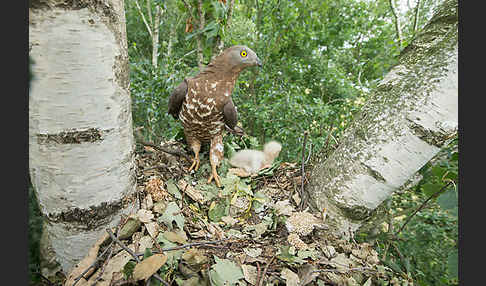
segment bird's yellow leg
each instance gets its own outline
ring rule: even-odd
[[[223,159],[224,153],[223,154],[224,148],[222,142],[222,137],[223,136],[220,135],[216,136],[211,139],[210,154],[211,174],[208,180],[208,184],[209,183],[214,179],[217,186],[221,187],[220,179],[217,173],[216,169]]]
[[[198,170],[200,163],[199,153],[201,145],[199,142],[194,142],[191,144],[191,148],[192,148],[195,155],[193,162],[191,166],[188,171],[190,172],[191,171],[194,169],[196,171]]]
[[[211,163],[212,167],[211,165],[212,169],[212,172],[209,178],[207,183],[209,184],[209,183],[214,179],[217,186],[220,187],[221,187],[220,179],[218,173],[217,175],[216,166],[212,164]]]
[[[199,154],[197,153],[194,158],[193,162],[188,171],[190,171],[194,169],[196,171],[198,170],[199,164],[200,163]]]

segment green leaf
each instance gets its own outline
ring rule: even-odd
[[[173,227],[171,223],[175,221],[178,227],[178,228],[182,230],[185,222],[185,218],[182,214],[180,209],[175,202],[170,202],[167,206],[165,211],[163,215],[159,217],[158,221],[163,223],[170,229],[174,228]]]
[[[301,258],[296,256],[294,247],[290,246],[291,245],[288,245],[280,247],[279,252],[277,255],[277,258],[283,261],[292,263],[295,262],[299,263],[303,263],[306,261]]]
[[[182,196],[178,189],[178,188],[172,179],[169,179],[167,182],[167,190],[170,194],[174,195],[175,198],[180,200],[181,198],[182,200]]]
[[[227,285],[235,285],[238,280],[244,278],[242,269],[233,262],[227,259],[219,259],[216,255],[214,258],[216,263],[211,267],[210,274],[212,285],[220,286]]]
[[[144,252],[143,259],[147,258],[153,255],[152,252],[150,248],[146,248]]]
[[[434,176],[436,176],[439,180],[442,179],[443,175],[447,172],[447,168],[445,168],[439,165],[436,165],[432,167],[431,172]]]
[[[123,270],[124,277],[127,279],[131,277],[133,274],[134,269],[136,265],[136,262],[131,260],[124,265]]]
[[[229,211],[229,202],[226,200],[220,200],[220,201],[212,203],[209,209],[208,214],[209,219],[214,222],[219,222],[223,216],[224,216],[228,215]]]
[[[422,184],[422,189],[425,195],[426,194],[427,196],[431,196],[439,190],[439,189],[443,186],[435,182],[428,182],[423,185]]]

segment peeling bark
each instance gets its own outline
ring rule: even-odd
[[[344,133],[339,146],[328,159],[315,167],[307,189],[313,204],[319,209],[327,208],[329,212],[329,221],[337,233],[346,236],[355,231],[374,209],[399,189],[457,133],[458,120],[457,31],[457,1],[446,0],[429,23],[411,44],[403,50],[399,58],[399,63],[384,78],[360,113]]]
[[[128,60],[123,0],[104,1],[79,0],[75,1],[31,1],[28,38],[32,48],[29,53],[36,64],[32,67],[35,78],[32,82],[29,101],[29,169],[31,178],[45,222],[45,247],[50,249],[66,274],[83,257],[104,230],[119,223],[121,215],[129,211],[136,185],[135,180],[134,146],[128,74]]]

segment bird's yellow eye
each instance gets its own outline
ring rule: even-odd
[[[246,50],[242,50],[240,53],[240,54],[242,57],[246,57],[247,55],[247,54]]]

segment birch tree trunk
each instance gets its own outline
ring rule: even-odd
[[[80,0],[68,5],[58,2],[47,6],[45,1],[32,1],[29,28],[30,55],[34,61],[33,71],[35,78],[32,82],[29,105],[29,166],[30,176],[45,220],[42,249],[51,251],[64,272],[68,273],[78,261],[85,256],[93,243],[98,239],[105,228],[118,225],[121,215],[132,210],[136,185],[131,106],[125,21],[123,0],[86,1]]]
[[[313,205],[320,210],[327,209],[328,217],[327,221],[334,230],[346,238],[355,231],[374,209],[410,180],[417,171],[425,164],[457,133],[458,121],[458,61],[458,35],[457,0],[446,0],[439,7],[431,20],[413,42],[403,50],[399,58],[399,63],[383,79],[368,102],[342,136],[339,147],[324,161],[316,165],[307,187]]]

